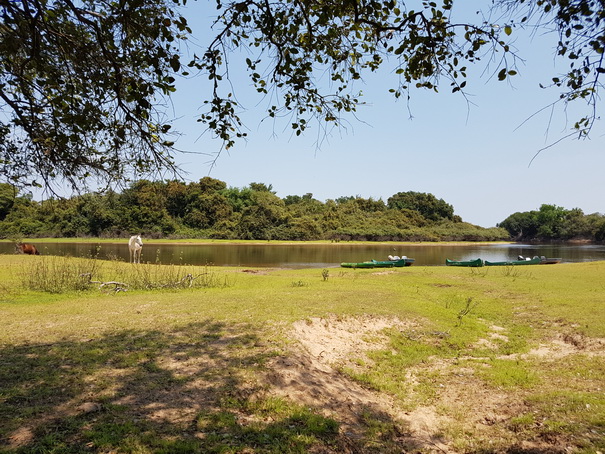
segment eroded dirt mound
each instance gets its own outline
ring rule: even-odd
[[[324,318],[311,318],[295,322],[288,334],[295,342],[287,355],[274,360],[267,378],[273,393],[319,410],[338,421],[344,436],[362,439],[367,436],[369,421],[382,421],[395,428],[391,438],[392,452],[458,452],[456,447],[448,444],[451,432],[472,433],[474,441],[489,445],[496,440],[500,446],[513,447],[520,452],[561,452],[560,441],[556,436],[551,440],[525,440],[513,431],[511,423],[519,415],[531,412],[522,392],[510,393],[486,384],[476,369],[490,366],[486,363],[482,365],[480,357],[434,358],[406,371],[406,382],[414,402],[415,385],[431,376],[434,396],[407,412],[402,410],[388,394],[368,389],[341,372],[345,368],[350,371],[359,370],[357,361],[367,364],[372,362],[365,354],[370,351],[388,348],[388,338],[383,330],[415,331],[422,328],[413,322],[389,317],[366,316],[354,317],[331,316]],[[559,333],[549,341],[524,354],[496,356],[505,359],[533,358],[552,360],[575,354],[603,355],[603,341]],[[509,343],[509,334],[505,328],[490,325],[486,338],[478,341],[471,349],[499,351],[501,345]],[[477,362],[472,366],[464,364],[464,359]]]
[[[339,367],[347,366],[352,359],[362,357],[366,351],[386,347],[388,338],[380,333],[386,328],[407,329],[415,327],[414,323],[393,318],[367,317],[335,317],[306,319],[295,323],[290,333],[301,348],[287,357],[278,358],[269,366],[272,370],[268,377],[274,393],[320,410],[326,416],[335,418],[341,425],[341,431],[346,436],[354,438],[362,437],[369,419],[391,423],[398,433],[393,442],[401,448],[401,452],[428,448],[441,452],[451,452],[441,438],[441,418],[432,407],[421,407],[411,412],[401,411],[390,396],[363,387],[338,371]]]

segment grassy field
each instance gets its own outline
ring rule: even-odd
[[[542,266],[481,268],[417,267],[383,270],[308,269],[282,270],[144,265],[76,258],[0,255],[0,453],[345,453],[458,452],[486,453],[605,452],[605,262]]]

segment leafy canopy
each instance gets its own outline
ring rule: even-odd
[[[457,22],[454,0],[404,2],[392,0],[309,0],[258,2],[254,0],[216,1],[216,15],[211,38],[200,53],[186,56],[186,42],[192,32],[178,10],[186,0],[144,0],[103,2],[91,0],[0,0],[0,65],[0,106],[4,114],[0,123],[0,164],[4,178],[14,183],[46,185],[62,178],[76,187],[91,177],[104,181],[123,180],[149,172],[174,169],[174,148],[164,110],[166,99],[175,89],[175,77],[196,72],[210,80],[210,89],[200,96],[205,107],[198,120],[228,148],[245,135],[235,90],[229,79],[231,64],[244,65],[257,92],[268,100],[267,117],[287,117],[296,135],[302,134],[314,120],[323,128],[340,127],[346,116],[354,113],[361,99],[354,85],[370,73],[381,69],[396,76],[390,91],[396,97],[410,97],[410,90],[447,88],[464,95],[469,67],[482,61],[496,66],[494,73],[500,81],[515,75],[516,54],[508,42],[521,27],[556,33],[556,56],[567,60],[569,71],[552,78],[550,83],[561,89],[560,103],[582,100],[588,104],[588,113],[574,124],[573,133],[583,137],[589,133],[597,116],[605,43],[605,10],[602,0],[495,0],[491,10],[476,15],[476,19]]]
[[[75,187],[83,180],[93,176],[105,181],[124,179],[130,174],[173,167],[169,141],[165,137],[171,126],[164,122],[160,106],[162,100],[174,90],[174,73],[181,68],[179,43],[189,31],[185,19],[176,14],[171,1],[141,0],[110,2],[87,0],[74,3],[70,0],[3,0],[0,6],[0,107],[4,114],[0,128],[0,166],[3,174],[10,182],[46,185],[56,179],[65,179]]]

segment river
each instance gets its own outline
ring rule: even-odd
[[[279,244],[269,243],[263,244],[256,243],[242,244],[217,243],[203,244],[173,243],[145,243],[141,261],[154,263],[255,267],[304,268],[323,268],[338,267],[341,262],[358,262],[372,259],[386,260],[388,255],[408,256],[415,259],[415,266],[429,266],[444,265],[445,259],[462,260],[481,258],[485,260],[496,261],[516,259],[518,255],[556,257],[562,258],[564,262],[577,262],[605,260],[605,245],[567,244],[490,244],[480,243],[448,244],[354,243],[307,244],[309,243]],[[129,256],[127,240],[119,243],[95,243],[43,242],[36,245],[43,255],[69,255],[77,257],[86,257],[95,256],[101,259],[114,259],[127,261]],[[14,254],[14,245],[9,242],[0,242],[0,254]]]

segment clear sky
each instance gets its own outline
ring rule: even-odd
[[[605,146],[603,125],[598,121],[590,140],[566,140],[543,152],[529,165],[537,150],[567,134],[576,117],[573,112],[555,115],[550,123],[550,111],[546,111],[523,123],[526,119],[558,98],[558,91],[540,89],[538,83],[546,83],[556,74],[552,57],[555,36],[548,39],[521,37],[516,44],[524,61],[512,85],[478,74],[485,68],[484,64],[476,68],[466,89],[473,104],[469,107],[462,95],[450,93],[447,81],[438,93],[412,90],[409,108],[405,101],[397,101],[387,92],[396,82],[395,76],[387,71],[369,77],[359,86],[368,105],[359,108],[356,118],[350,116],[347,130],[333,131],[318,147],[317,139],[324,136],[315,126],[302,137],[292,136],[288,120],[275,124],[262,121],[268,101],[245,95],[251,84],[242,74],[231,73],[235,87],[247,109],[245,119],[249,137],[221,155],[214,168],[210,167],[208,154],[217,153],[222,143],[202,133],[202,127],[196,120],[204,96],[208,96],[208,86],[200,79],[179,82],[171,113],[177,119],[175,128],[183,134],[176,142],[177,148],[195,153],[176,156],[191,182],[208,175],[224,181],[230,186],[243,187],[252,182],[271,184],[278,196],[311,194],[321,201],[350,195],[386,200],[397,192],[413,191],[431,193],[451,204],[464,221],[487,227],[494,226],[514,212],[538,209],[541,204],[554,204],[569,209],[579,207],[586,213],[605,212],[604,188]],[[208,42],[207,24],[215,12],[212,1],[190,2],[183,12],[193,26],[197,42],[191,49],[199,52]]]

